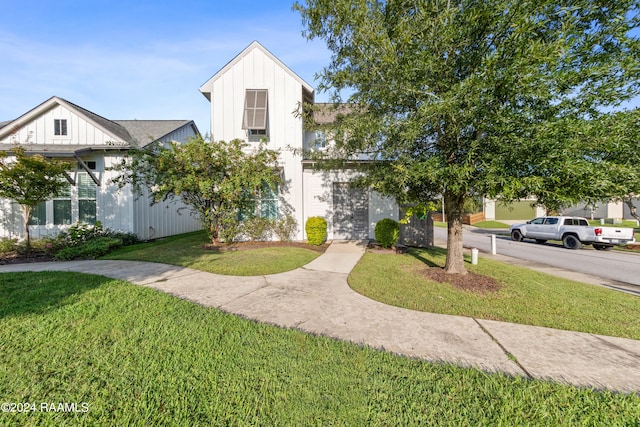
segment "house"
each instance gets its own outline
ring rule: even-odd
[[[313,162],[300,153],[317,146],[319,141],[316,133],[305,129],[302,116],[296,113],[301,105],[314,103],[314,89],[258,42],[254,41],[200,87],[201,93],[210,101],[211,113],[211,141],[241,139],[252,145],[266,139],[268,148],[280,151],[279,163],[284,183],[278,188],[278,215],[289,213],[294,216],[298,225],[297,240],[305,240],[304,225],[308,217],[321,216],[328,221],[328,239],[366,239],[374,237],[374,228],[377,221],[384,218],[398,219],[398,207],[395,201],[372,190],[362,190],[351,187],[349,183],[356,175],[356,171],[348,168],[328,171],[320,171],[313,167]]]
[[[202,229],[198,219],[180,202],[167,202],[150,206],[150,199],[144,196],[136,198],[129,186],[120,189],[112,181],[118,173],[109,169],[122,161],[130,148],[143,146],[153,142],[167,143],[171,141],[183,142],[199,133],[195,123],[189,120],[129,120],[115,121],[107,119],[59,97],[54,96],[18,118],[9,122],[0,123],[0,151],[9,152],[17,143],[26,149],[27,154],[40,154],[46,157],[67,160],[75,165],[67,177],[70,185],[66,194],[41,204],[32,213],[30,220],[31,236],[36,238],[56,234],[70,225],[79,221],[92,224],[99,220],[104,228],[135,233],[141,239],[157,238]],[[22,209],[10,200],[0,200],[0,237],[22,237],[23,229]]]

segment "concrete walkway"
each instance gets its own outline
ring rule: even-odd
[[[170,265],[130,261],[79,261],[6,265],[0,266],[0,272],[35,271],[71,271],[102,275],[157,289],[208,307],[213,307],[259,321],[328,336],[434,362],[448,362],[462,366],[538,379],[553,380],[574,385],[627,392],[640,392],[640,341],[472,318],[419,312],[390,306],[369,299],[351,290],[347,283],[347,276],[365,251],[365,242],[333,242],[325,253],[304,267],[285,273],[251,277],[224,276]]]

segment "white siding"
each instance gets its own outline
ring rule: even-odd
[[[356,172],[352,170],[319,171],[308,169],[304,171],[304,201],[305,209],[303,223],[303,227],[308,218],[314,216],[321,216],[327,220],[327,225],[328,239],[333,239],[333,182],[348,182],[352,180],[356,177]],[[375,191],[369,189],[369,204],[368,208],[369,216],[368,222],[369,226],[369,238],[373,239],[375,236],[375,224],[380,220],[384,218],[390,218],[398,221],[398,206],[394,199],[382,195]],[[306,236],[300,236],[300,238],[306,238]]]
[[[15,133],[6,136],[0,140],[0,144],[27,144],[31,143],[46,144],[73,145],[105,145],[110,142],[114,142],[114,138],[80,116],[74,111],[63,105],[55,104],[53,107],[19,128]],[[67,136],[58,136],[54,135],[54,119],[63,119],[67,120]]]

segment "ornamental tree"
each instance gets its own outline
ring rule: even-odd
[[[274,189],[280,179],[276,171],[278,152],[266,148],[263,142],[250,151],[247,144],[240,140],[212,142],[205,141],[202,137],[196,137],[183,144],[171,143],[166,147],[157,144],[130,151],[130,155],[116,169],[123,173],[115,180],[121,187],[130,183],[137,195],[150,192],[153,203],[169,199],[179,198],[197,213],[201,222],[208,232],[212,242],[218,244],[224,227],[234,227],[240,211],[251,207],[252,200],[265,184]]]
[[[585,134],[611,109],[638,93],[640,78],[639,41],[630,31],[638,26],[638,0],[597,1],[589,0],[491,0],[487,1],[459,0],[372,1],[364,0],[310,0],[293,6],[301,13],[307,37],[324,39],[333,55],[321,74],[320,90],[329,90],[336,102],[346,101],[350,106],[333,128],[336,152],[346,159],[363,153],[378,161],[368,163],[362,183],[404,202],[423,203],[443,197],[448,226],[446,272],[465,274],[462,240],[462,217],[465,200],[481,196],[498,197],[506,202],[533,195],[550,207],[577,202],[598,193],[605,194],[611,184],[611,174],[603,169],[600,160],[589,156],[590,151]],[[599,144],[607,145],[606,139],[598,138]]]
[[[10,153],[0,151],[0,198],[13,200],[22,208],[27,248],[30,247],[29,220],[32,210],[39,204],[62,194],[68,186],[64,173],[72,168],[72,164],[56,160],[48,159],[40,155],[27,155],[24,148],[17,145]]]

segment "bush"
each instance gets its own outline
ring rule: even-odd
[[[242,231],[246,234],[250,241],[263,241],[268,240],[269,236],[273,227],[274,221],[269,219],[257,217],[253,217],[243,221],[241,224]]]
[[[325,219],[321,217],[309,217],[306,222],[305,229],[307,236],[308,243],[314,245],[319,245],[323,244],[326,240],[327,236],[327,223]]]
[[[0,253],[6,253],[13,252],[15,249],[16,244],[18,239],[0,238]]]
[[[95,225],[91,225],[79,222],[70,226],[67,231],[64,231],[58,234],[58,239],[65,241],[66,245],[75,246],[83,242],[102,236],[104,231],[101,222],[97,221]]]
[[[295,218],[291,215],[287,215],[275,222],[273,229],[273,231],[276,235],[281,241],[292,241],[297,229],[297,222]]]
[[[389,218],[385,218],[377,222],[375,228],[375,238],[378,244],[385,248],[389,248],[397,243],[399,236],[399,223],[394,220]]]
[[[62,249],[56,253],[55,258],[57,260],[72,260],[78,258],[89,258],[93,259],[104,255],[122,246],[123,244],[122,240],[109,237],[99,237],[82,243],[78,245],[69,247]]]

